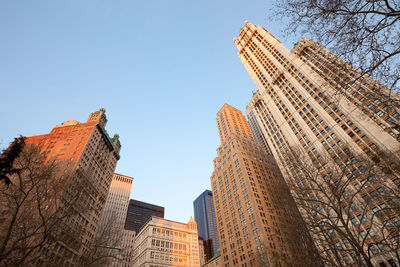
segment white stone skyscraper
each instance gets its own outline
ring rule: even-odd
[[[382,92],[388,92],[388,88],[366,75],[362,75],[359,71],[330,52],[314,41],[304,38],[290,51],[275,37],[264,28],[252,24],[247,21],[234,41],[239,51],[238,55],[258,89],[249,103],[246,111],[254,129],[260,130],[263,136],[257,139],[270,149],[288,183],[299,184],[308,182],[293,162],[293,148],[301,152],[302,158],[312,164],[321,179],[332,177],[333,170],[339,170],[344,174],[339,178],[347,181],[345,194],[356,192],[350,211],[347,206],[341,207],[346,212],[345,221],[339,227],[348,226],[361,239],[366,241],[361,245],[375,264],[392,264],[395,260],[392,252],[396,251],[380,241],[382,235],[387,235],[400,225],[400,218],[398,208],[398,199],[391,198],[388,193],[366,170],[373,170],[368,166],[374,166],[373,171],[380,174],[383,182],[389,190],[397,190],[400,185],[398,166],[400,150],[398,131],[400,112],[398,106],[388,105]],[[353,252],[358,240],[348,240],[327,234],[324,241],[330,239],[339,252],[331,257],[340,263],[351,265],[357,260]],[[381,236],[373,231],[372,224],[383,225]],[[390,92],[393,99],[400,99],[396,92]],[[366,221],[364,215],[371,218],[370,223]],[[360,206],[366,207],[367,211],[361,210]],[[320,211],[321,207],[316,206],[316,211]],[[354,203],[359,203],[358,209]]]

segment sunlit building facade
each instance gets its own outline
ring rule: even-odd
[[[219,251],[218,253],[206,263],[202,266],[205,267],[221,267],[223,266],[221,260],[221,255]]]
[[[247,267],[264,265],[271,266],[319,266],[320,262],[314,246],[284,180],[274,159],[262,145],[257,145],[246,119],[240,111],[226,103],[217,114],[217,122],[221,145],[217,150],[217,156],[214,160],[214,170],[211,179],[217,225],[219,235],[222,266],[238,266]]]
[[[194,218],[197,224],[199,236],[203,241],[203,249],[205,256],[205,262],[212,258],[219,250],[219,244],[218,233],[216,223],[212,192],[210,190],[206,190],[193,202],[194,210]]]
[[[270,149],[288,183],[297,183],[304,180],[292,163],[290,149],[300,149],[304,156],[309,162],[320,163],[318,170],[321,174],[321,178],[332,171],[329,164],[333,164],[344,171],[351,184],[351,190],[360,190],[358,201],[367,201],[372,211],[377,215],[375,220],[389,222],[390,227],[399,226],[399,212],[386,212],[393,204],[393,200],[387,198],[378,184],[364,185],[366,162],[357,162],[356,154],[370,160],[373,165],[393,159],[398,161],[400,146],[396,125],[399,125],[400,112],[398,107],[386,105],[384,99],[378,95],[383,86],[366,75],[361,76],[359,71],[313,41],[306,38],[297,43],[291,51],[269,32],[263,28],[252,24],[247,21],[234,41],[239,51],[238,55],[258,89],[249,103],[246,111],[252,126],[262,132],[261,142]],[[369,225],[360,218],[360,210],[355,208],[349,218],[360,231],[360,238],[365,238],[365,233],[370,234],[365,243],[376,265],[393,264],[393,255],[388,255],[384,246],[368,245],[376,242]],[[335,246],[341,250],[338,255],[332,255],[332,260],[345,265],[353,265],[354,255],[344,252],[348,246],[347,240],[337,240]],[[387,185],[393,188],[400,186],[399,174],[393,169],[385,172]],[[393,92],[391,97],[399,99],[398,95]]]
[[[114,173],[107,199],[100,223],[97,235],[106,235],[105,246],[112,249],[117,252],[112,258],[111,256],[108,266],[130,266],[130,262],[132,257],[133,247],[133,243],[135,235],[135,231],[125,230],[124,228],[131,190],[132,186],[133,178],[125,175]],[[101,236],[97,238],[102,238]]]
[[[171,266],[200,267],[200,260],[198,244],[198,236],[196,223],[191,216],[187,224],[164,219],[158,217],[152,216],[145,225],[141,228],[136,237],[134,247],[134,251],[133,266],[138,267],[162,267]]]
[[[56,159],[62,168],[55,179],[65,179],[65,183],[81,184],[80,191],[82,191],[79,206],[86,207],[81,213],[68,217],[64,222],[63,233],[60,234],[65,238],[54,243],[42,246],[41,251],[42,257],[38,260],[37,265],[46,264],[50,261],[52,265],[62,264],[66,266],[77,266],[83,257],[88,254],[100,220],[117,162],[119,158],[120,144],[118,134],[111,139],[104,128],[107,122],[104,109],[91,113],[85,124],[74,120],[66,121],[60,125],[54,127],[50,133],[46,134],[26,137],[26,144],[34,144],[39,146],[48,159]],[[63,191],[76,190],[71,187],[66,186]]]

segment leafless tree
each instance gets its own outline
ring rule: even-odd
[[[27,146],[15,161],[14,164],[21,171],[15,174],[10,180],[10,186],[1,186],[1,225],[0,262],[5,265],[15,265],[15,266],[32,263],[36,259],[40,248],[51,234],[54,229],[54,220],[58,221],[57,215],[52,213],[48,208],[50,203],[56,201],[52,196],[59,188],[55,179],[51,179],[56,172],[57,166],[54,161],[44,165],[43,158],[35,146]]]
[[[250,262],[251,266],[256,267],[266,267],[270,266],[273,267],[277,266],[286,267],[291,266],[293,265],[289,264],[285,257],[282,253],[278,253],[277,251],[270,251],[269,256],[269,258],[266,253],[267,252],[265,251],[270,249],[264,245],[266,244],[262,243],[258,246],[258,250],[253,250],[250,256]],[[317,262],[315,266],[319,266]]]
[[[89,250],[86,254],[82,256],[80,264],[87,267],[92,266],[110,266],[111,262],[123,262],[123,250],[122,245],[123,233],[122,229],[116,228],[114,220],[115,217],[112,212],[105,220],[101,222],[99,227],[97,230],[96,235],[91,245]]]
[[[285,0],[283,1],[276,1],[275,10],[279,18],[288,18],[287,29],[288,33],[299,32],[304,35],[310,36],[337,55],[361,70],[361,75],[367,74],[386,85],[390,90],[385,91],[385,96],[399,104],[397,99],[391,99],[392,90],[399,92],[400,66],[400,3],[395,0],[375,0],[371,1],[359,0]]]
[[[56,244],[61,242],[71,247],[79,248],[82,244],[80,239],[83,229],[74,226],[69,221],[79,214],[86,212],[86,207],[82,206],[80,200],[84,195],[82,183],[76,181],[85,181],[77,178],[81,176],[78,171],[70,175],[77,179],[71,179],[60,175],[58,162],[54,159],[46,159],[45,155],[41,153],[40,147],[33,145],[26,145],[13,162],[13,168],[20,170],[8,175],[10,181],[9,185],[2,183],[0,187],[0,266],[29,266],[41,264],[48,265],[54,264],[50,251],[56,248]],[[65,261],[71,260],[69,253],[64,253]]]
[[[250,264],[255,267],[261,267],[268,266],[268,264],[272,264],[271,263],[263,250],[265,249],[265,245],[263,244],[262,244],[258,247],[261,249],[253,251],[255,250],[253,250],[250,256]]]
[[[362,156],[348,154],[348,161],[344,165],[339,166],[325,158],[311,162],[300,148],[291,148],[290,163],[294,168],[295,177],[289,186],[293,196],[303,216],[327,266],[374,266],[378,264],[373,258],[379,254],[392,257],[391,261],[400,263],[399,251],[400,247],[399,239],[400,227],[400,189],[393,184],[392,180],[398,179],[399,163],[394,156],[378,163]]]

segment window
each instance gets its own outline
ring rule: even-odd
[[[370,249],[373,254],[377,254],[378,252],[375,246],[373,244],[370,248]]]
[[[361,223],[365,222],[366,221],[363,215],[359,215],[357,216]]]
[[[394,227],[393,226],[390,222],[391,221],[384,221],[382,222],[385,228],[389,230],[390,230]]]
[[[374,207],[372,210],[375,214],[379,215],[381,212],[379,208],[378,207]]]
[[[400,220],[396,217],[395,217],[391,219],[393,224],[397,226],[400,226]]]
[[[370,196],[368,195],[364,195],[363,198],[368,204],[371,200]]]

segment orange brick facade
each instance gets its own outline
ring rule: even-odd
[[[76,238],[78,242],[59,242],[50,248],[44,247],[41,253],[51,258],[54,262],[58,261],[64,265],[71,266],[77,266],[82,257],[90,252],[90,246],[92,242],[99,224],[116,165],[119,158],[120,144],[118,134],[111,139],[105,130],[105,126],[107,121],[104,108],[90,114],[88,120],[84,123],[72,120],[66,121],[60,125],[56,126],[47,134],[26,137],[26,143],[38,145],[43,153],[45,153],[47,160],[54,159],[58,162],[60,169],[56,179],[82,179],[74,176],[77,172],[82,173],[87,179],[86,185],[83,189],[84,195],[81,205],[87,207],[86,212],[75,215],[74,218],[68,218],[65,227],[72,232],[77,231]]]

